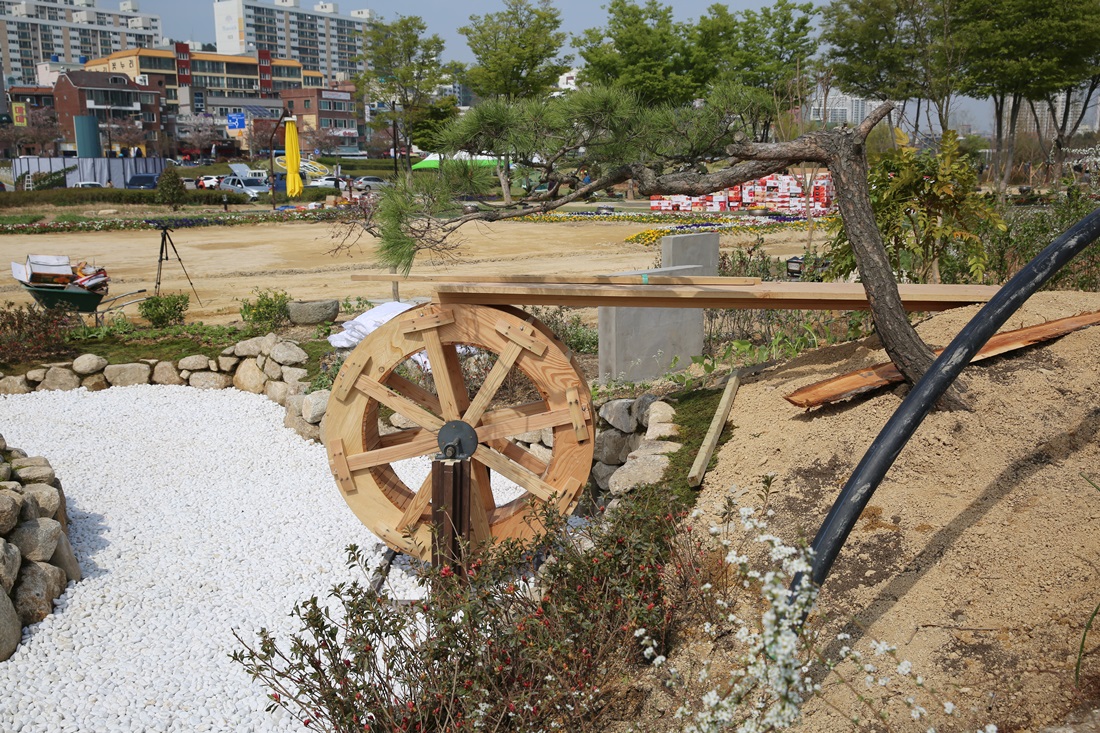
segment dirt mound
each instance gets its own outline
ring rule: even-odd
[[[995,723],[1000,730],[1033,730],[1061,721],[1073,710],[1100,699],[1100,630],[1088,640],[1079,689],[1074,686],[1074,667],[1084,625],[1100,599],[1100,494],[1085,478],[1100,482],[1100,328],[1091,328],[1043,345],[968,367],[963,375],[975,407],[972,412],[935,412],[924,421],[871,501],[822,590],[821,605],[831,632],[847,631],[866,648],[869,639],[888,641],[943,698],[955,702],[962,716],[940,730],[973,729],[980,723]],[[887,359],[872,339],[859,343],[821,349],[748,380],[739,391],[731,420],[737,428],[705,482],[699,506],[715,517],[730,490],[760,487],[760,475],[775,471],[772,506],[778,512],[771,529],[788,541],[812,537],[844,482],[904,395],[904,387],[808,413],[791,406],[782,395],[821,379]],[[1100,294],[1044,293],[1033,297],[1004,327],[1008,330],[1100,308]],[[826,698],[839,712],[819,699],[807,706],[803,730],[845,729],[842,716],[858,712],[849,691],[832,678],[825,683]],[[932,345],[944,346],[977,311],[977,306],[943,313],[920,324],[917,331]]]

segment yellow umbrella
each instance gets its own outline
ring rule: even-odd
[[[287,178],[287,195],[291,198],[297,198],[302,194],[303,186],[299,171],[301,160],[298,131],[294,120],[287,120],[285,124],[285,142]]]

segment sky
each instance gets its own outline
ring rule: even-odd
[[[468,62],[474,61],[464,38],[456,29],[467,23],[470,16],[496,12],[503,8],[502,0],[415,0],[401,5],[399,12],[393,3],[336,0],[340,14],[345,15],[356,9],[369,8],[384,20],[392,20],[399,14],[420,16],[427,22],[429,33],[437,33],[445,42],[444,60]],[[138,0],[141,12],[161,15],[162,34],[177,40],[189,40],[215,43],[213,0]],[[606,21],[606,0],[554,0],[562,18],[562,30],[570,34],[579,34],[587,29],[604,25]],[[963,99],[956,102],[957,122],[967,122],[979,129],[989,128],[992,112],[989,103]],[[695,21],[717,0],[662,0],[662,4],[673,6],[678,20]],[[748,9],[759,9],[766,0],[733,0],[725,3],[733,13]],[[99,0],[100,7],[117,7],[117,0]],[[318,0],[300,0],[300,7],[312,7]],[[814,0],[818,7],[824,3],[820,0]]]

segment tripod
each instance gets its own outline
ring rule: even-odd
[[[193,283],[183,264],[177,249],[170,235],[170,228],[166,226],[161,226],[161,232],[160,249],[158,262],[158,266],[155,284],[154,296],[159,296],[162,274],[162,269],[163,263],[170,260],[168,249],[170,247],[181,267],[195,295],[199,306],[203,305]]]

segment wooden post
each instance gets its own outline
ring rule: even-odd
[[[432,513],[433,533],[432,562],[434,566],[449,565],[457,569],[461,567],[463,558],[470,545],[471,537],[471,491],[470,474],[471,468],[469,460],[437,459],[432,462]]]

